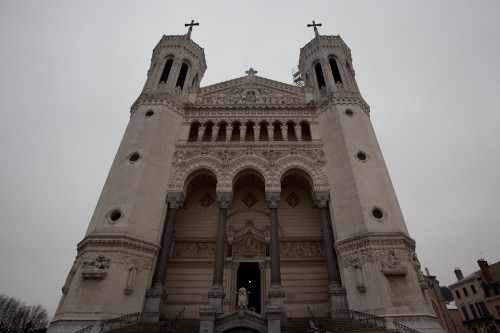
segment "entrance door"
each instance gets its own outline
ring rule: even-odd
[[[260,284],[261,286],[260,275],[260,269],[258,263],[254,262],[250,262],[248,263],[240,263],[237,274],[237,286],[236,290],[242,287],[246,289],[250,293],[248,296],[248,309],[257,313],[260,313],[261,309]],[[236,302],[237,305],[237,299]]]

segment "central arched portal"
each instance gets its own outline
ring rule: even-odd
[[[261,313],[261,282],[260,276],[261,276],[259,264],[256,262],[241,262],[238,268],[237,275],[237,290],[243,287],[249,292],[248,299],[248,308],[249,310],[257,313]]]

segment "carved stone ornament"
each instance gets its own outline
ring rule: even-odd
[[[195,259],[214,259],[215,255],[216,244],[211,242],[176,242],[173,249],[172,254],[173,259],[182,259],[186,258]]]
[[[269,208],[272,209],[277,209],[280,198],[280,193],[278,192],[266,192],[266,200]]]
[[[216,200],[207,192],[202,195],[202,196],[199,200],[200,204],[206,209],[208,207],[212,205],[212,203]]]
[[[229,209],[231,205],[232,201],[232,193],[230,192],[217,192],[217,200],[219,203],[219,207]]]
[[[402,276],[406,275],[407,271],[407,269],[401,262],[397,257],[395,251],[390,249],[387,253],[387,257],[384,259],[380,260],[381,271],[387,276]]]
[[[249,208],[250,208],[256,204],[257,200],[257,199],[250,191],[242,200],[245,205]]]
[[[302,258],[306,257],[313,258],[324,258],[324,250],[322,241],[310,241],[296,242],[298,241],[290,242],[285,242],[281,241],[279,245],[280,245],[280,256],[288,258]]]
[[[110,260],[104,256],[100,255],[93,260],[84,262],[82,268],[82,274],[84,279],[104,279],[107,275],[110,264]]]
[[[294,208],[301,202],[301,198],[294,192],[291,192],[285,200],[292,208]]]
[[[171,209],[172,208],[174,209],[178,209],[183,205],[184,199],[184,194],[181,192],[167,192],[167,196],[166,200],[169,204]]]
[[[313,194],[314,201],[315,203],[318,207],[319,208],[327,207],[328,203],[329,199],[330,201],[330,196],[329,192],[325,191],[315,191]]]

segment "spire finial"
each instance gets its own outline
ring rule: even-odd
[[[312,27],[310,26],[314,27],[315,37],[319,37],[320,36],[317,28],[318,26],[322,26],[322,24],[320,23],[315,23],[314,19],[312,22],[312,24],[308,24],[307,27]]]
[[[188,25],[189,27],[188,31],[186,35],[188,39],[190,39],[192,30],[193,25],[194,26],[199,26],[199,23],[195,23],[193,19],[191,22],[192,23],[185,24],[186,28]]]

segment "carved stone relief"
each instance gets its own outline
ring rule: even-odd
[[[194,259],[211,259],[215,258],[215,254],[216,242],[175,242],[172,253],[172,258],[179,259],[191,258]]]
[[[199,200],[200,204],[205,208],[206,208],[212,205],[215,200],[208,192],[207,192],[202,195],[202,196]]]
[[[301,202],[301,198],[294,192],[291,192],[287,197],[285,200],[292,208],[294,208]]]
[[[322,241],[280,241],[280,255],[285,258],[300,258],[307,257],[324,258],[324,252],[323,245]]]
[[[103,279],[107,276],[110,263],[110,259],[102,255],[99,255],[92,260],[83,262],[82,270],[82,274],[85,279]]]

